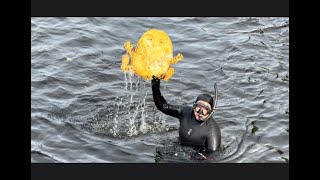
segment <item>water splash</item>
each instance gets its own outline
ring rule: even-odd
[[[116,111],[114,118],[113,117],[113,122],[114,122],[112,130],[113,136],[117,136],[118,132],[119,134],[118,125],[118,121],[117,120],[119,108],[119,101],[118,103],[117,101],[116,106],[115,113]]]
[[[137,129],[135,125],[135,120],[137,116],[139,109],[139,104],[136,108],[136,110],[134,115],[131,119],[130,117],[129,126],[129,130],[128,135],[129,137],[135,135],[139,134],[138,133]]]
[[[125,85],[124,89],[127,90],[128,83],[127,78],[127,72],[124,72],[125,80]]]
[[[145,118],[149,116],[148,115],[144,113],[144,112],[146,105],[145,100],[146,102],[147,93],[146,93],[144,98],[143,101],[143,105],[141,109],[142,109],[141,122],[139,130],[144,134],[145,134],[149,131],[150,127],[145,121]],[[145,89],[145,84],[144,87]]]
[[[147,106],[146,100],[148,96],[148,91],[150,91],[146,85],[149,82],[139,77],[135,76],[133,72],[129,71],[127,76],[125,76],[125,80],[128,76],[130,84],[130,88],[125,89],[128,93],[127,99],[124,99],[123,105],[127,105],[126,116],[129,116],[128,120],[127,129],[128,127],[127,136],[129,137],[137,135],[141,133],[145,134],[156,129],[162,131],[158,124],[160,124],[164,127],[165,123],[165,119],[163,113],[157,118],[161,121],[157,123],[154,119],[158,117],[149,116],[149,111],[147,111],[148,107]]]
[[[133,71],[128,71],[130,84],[130,89],[132,92],[132,79],[134,78],[134,74]]]
[[[165,132],[172,131],[174,128],[167,127],[165,123],[165,115],[154,108],[155,106],[153,102],[149,102],[147,98],[149,98],[151,89],[149,85],[149,81],[140,78],[131,73],[124,73],[124,77],[126,82],[124,89],[125,89],[125,95],[117,96],[111,104],[107,104],[103,107],[95,112],[94,116],[90,115],[89,116],[84,124],[82,124],[82,128],[83,128],[90,132],[97,134],[111,136],[117,138],[126,138],[142,134],[151,133]],[[130,82],[130,89],[128,86]]]

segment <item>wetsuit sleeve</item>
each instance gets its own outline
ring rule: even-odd
[[[218,150],[220,148],[221,140],[221,133],[219,128],[216,123],[215,125],[208,135],[207,140],[207,149],[214,151]]]
[[[159,110],[168,115],[178,118],[180,118],[182,114],[182,107],[180,106],[172,105],[168,104],[164,98],[161,94],[160,89],[160,80],[155,78],[153,78],[151,82],[152,87],[153,97],[155,104],[158,109]]]

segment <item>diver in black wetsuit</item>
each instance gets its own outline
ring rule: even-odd
[[[171,116],[178,118],[180,122],[179,133],[179,137],[183,145],[187,145],[200,146],[204,147],[210,151],[215,151],[219,149],[221,140],[221,134],[220,129],[217,124],[212,117],[215,110],[216,103],[212,96],[208,94],[202,94],[198,96],[195,102],[192,107],[188,106],[182,106],[172,105],[168,104],[164,98],[161,94],[160,89],[160,80],[154,77],[151,82],[154,102],[157,108],[164,113]],[[217,98],[217,88],[216,90],[216,94],[215,98]]]

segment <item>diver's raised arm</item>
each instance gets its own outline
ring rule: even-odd
[[[161,94],[160,89],[160,79],[156,78],[153,75],[153,79],[151,81],[152,90],[153,94],[153,98],[156,106],[158,109],[159,110],[168,115],[178,118],[180,117],[182,113],[182,109],[181,106],[171,105],[169,105]]]

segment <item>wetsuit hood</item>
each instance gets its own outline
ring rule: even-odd
[[[212,110],[214,102],[214,100],[212,96],[208,94],[202,94],[198,96],[195,101],[196,102],[200,100],[204,101],[210,104]]]

